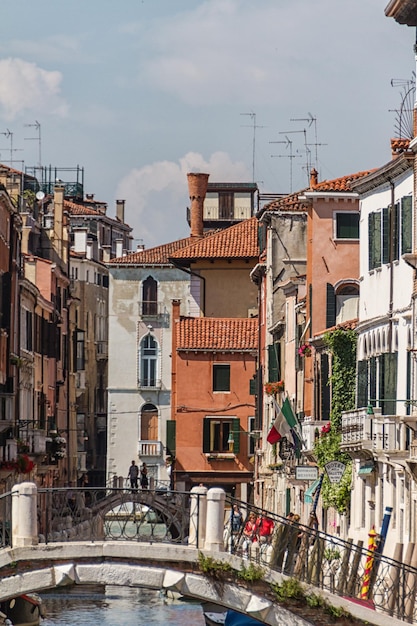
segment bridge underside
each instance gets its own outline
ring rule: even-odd
[[[321,625],[329,623],[329,615],[323,617],[318,609],[309,612],[307,622],[305,607],[293,607],[289,610],[276,602],[271,595],[269,582],[281,583],[286,577],[270,570],[262,583],[212,580],[198,571],[198,550],[189,547],[169,545],[152,544],[125,542],[100,542],[92,544],[83,542],[41,544],[35,547],[8,548],[0,551],[0,602],[21,594],[76,584],[83,585],[93,584],[125,586],[174,591],[182,595],[236,610],[272,626],[308,626],[314,624]],[[403,623],[387,615],[375,612],[331,594],[320,592],[334,606],[344,608],[352,617],[348,619],[349,626],[358,626],[365,623],[380,626],[399,626]],[[241,559],[226,553],[218,553],[218,559],[230,562],[234,569],[241,570]],[[313,586],[311,594],[318,592]],[[335,620],[342,626],[343,621]]]

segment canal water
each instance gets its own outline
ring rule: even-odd
[[[159,592],[141,589],[110,586],[104,587],[83,587],[77,586],[70,589],[67,588],[41,594],[45,616],[41,622],[41,626],[149,626],[204,626],[205,622],[200,604],[176,599],[162,597]]]

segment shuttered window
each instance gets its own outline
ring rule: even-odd
[[[412,249],[412,196],[404,196],[401,201],[401,254],[411,253]]]
[[[336,239],[359,239],[359,212],[355,213],[351,212],[336,213]]]
[[[280,380],[280,343],[275,343],[268,346],[268,382],[275,382]]]
[[[240,452],[240,422],[238,418],[205,417],[203,421],[203,452],[208,454],[213,453],[223,453],[231,451],[236,454]],[[229,442],[232,437],[233,443],[232,450],[230,450]]]
[[[392,241],[393,251],[392,260],[399,260],[400,234],[400,210],[399,203],[396,203],[391,211],[393,211],[392,220],[393,226]]]
[[[358,361],[357,368],[357,408],[362,408],[367,406],[368,402],[368,361],[364,360]]]
[[[329,283],[327,283],[326,288],[326,328],[330,328],[336,325],[336,299],[334,287]]]
[[[397,376],[397,353],[384,353],[382,356],[383,369],[381,378],[382,385],[381,406],[383,415],[396,415]]]
[[[176,454],[176,422],[173,420],[167,420],[166,425],[166,437],[167,455],[175,458]]]
[[[389,262],[389,212],[387,207],[382,210],[382,263],[385,264]]]

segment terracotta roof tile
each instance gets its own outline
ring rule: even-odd
[[[194,259],[219,258],[256,258],[259,256],[258,237],[258,221],[256,217],[252,217],[228,228],[220,230],[206,238],[202,238],[197,240],[193,239],[194,243],[172,254],[172,259],[186,259],[190,260]]]
[[[64,200],[64,208],[69,211],[70,215],[94,215],[101,216],[104,214],[97,210],[90,207],[85,206],[85,205],[72,202],[73,201]]]
[[[403,153],[404,152],[409,150],[410,139],[402,138],[395,138],[391,139],[391,150],[393,155],[399,155]]]
[[[325,180],[318,183],[310,188],[309,191],[315,191],[313,192],[322,191],[333,191],[337,192],[338,191],[342,192],[351,191],[351,183],[356,181],[361,178],[376,170],[372,169],[372,170],[363,171],[331,180]]]
[[[195,239],[188,237],[176,241],[140,251],[134,252],[122,257],[116,258],[111,260],[108,265],[116,264],[131,265],[170,265],[169,257],[171,257],[178,250],[189,245]]]
[[[307,189],[282,197],[271,202],[265,205],[265,210],[298,211],[307,211],[307,205],[299,200],[299,196]]]
[[[315,333],[314,337],[318,337],[322,336],[324,332],[331,332],[335,330],[341,329],[342,330],[355,330],[357,327],[359,322],[358,318],[354,318],[356,319],[349,320],[344,322],[328,328],[318,333]]]
[[[207,350],[226,351],[230,352],[235,351],[253,351],[257,350],[258,322],[257,318],[181,318],[176,327],[176,341],[178,350]]]

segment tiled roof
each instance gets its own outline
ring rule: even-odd
[[[405,151],[409,150],[410,139],[402,138],[395,138],[391,139],[391,147],[392,153],[396,155],[400,154]]]
[[[103,213],[99,211],[89,207],[66,200],[64,200],[64,208],[69,211],[70,214],[75,215],[93,215],[102,216]]]
[[[114,264],[133,265],[165,265],[170,264],[169,258],[178,250],[189,245],[195,239],[188,237],[176,241],[140,251],[134,252],[122,257],[113,259],[107,264],[110,265]]]
[[[237,351],[256,351],[258,346],[257,340],[258,318],[181,318],[176,327],[176,342],[178,350],[211,350],[232,352]]]
[[[357,328],[358,324],[358,318],[354,318],[356,319],[349,320],[328,328],[324,331],[318,332],[320,333],[315,333],[314,337],[319,337],[323,335],[324,332],[330,332],[341,329],[346,331],[349,330],[354,330]]]
[[[172,259],[186,259],[190,260],[194,259],[219,258],[256,258],[259,256],[258,237],[258,221],[256,217],[252,217],[228,228],[220,230],[206,238],[194,239],[192,244],[172,254]]]
[[[351,183],[356,181],[374,171],[374,169],[371,170],[363,171],[354,174],[348,175],[328,181],[326,180],[318,183],[310,188],[310,191],[316,192],[318,191],[343,192],[347,192],[351,191]]]
[[[306,211],[307,207],[305,203],[304,203],[299,200],[299,196],[307,190],[303,190],[283,197],[281,197],[265,205],[265,210],[298,211]]]

